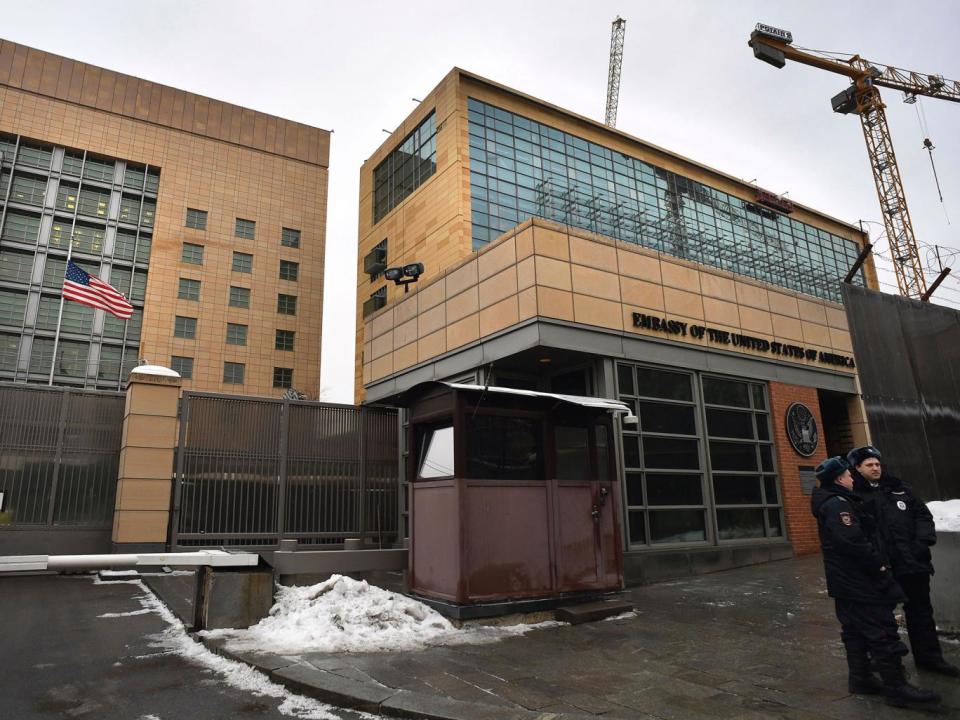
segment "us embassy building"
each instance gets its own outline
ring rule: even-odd
[[[640,423],[619,426],[616,441],[626,576],[629,582],[780,558],[819,549],[808,502],[816,463],[868,437],[839,285],[868,239],[858,228],[603,125],[462,70],[454,68],[363,166],[361,170],[357,302],[357,400],[394,403],[419,382],[441,380],[620,399],[632,407]],[[384,271],[414,263],[425,265],[417,283],[401,286],[387,280]],[[854,282],[876,288],[875,270],[868,262]]]
[[[321,318],[330,132],[13,43],[0,40],[0,381],[46,383],[53,365],[55,385],[121,390],[131,369],[143,359],[178,370],[185,389],[277,396],[294,386],[316,400],[319,390]],[[73,262],[122,291],[136,308],[128,322],[70,301],[64,304],[57,358],[53,355],[62,283],[71,237]]]

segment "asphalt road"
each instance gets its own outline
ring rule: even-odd
[[[140,586],[127,583],[94,584],[92,576],[34,576],[0,577],[0,720],[34,720],[53,718],[95,718],[99,720],[274,720],[340,718],[355,720],[361,715],[324,706],[310,700],[311,706],[280,712],[284,698],[259,695],[228,683],[223,675],[171,651],[159,643],[157,636],[170,626],[158,612],[147,612],[137,598],[145,593]],[[110,613],[120,615],[98,617]]]

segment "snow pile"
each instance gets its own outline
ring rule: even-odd
[[[475,627],[458,630],[445,618],[427,606],[410,598],[340,575],[334,575],[324,582],[309,587],[279,587],[277,593],[277,601],[266,619],[246,630],[217,630],[204,632],[207,637],[227,637],[229,649],[236,651],[255,651],[286,655],[295,655],[311,652],[372,652],[417,650],[428,646],[494,642],[505,637],[522,634],[532,629],[560,624],[546,623],[505,627]]]
[[[938,531],[947,531],[960,532],[960,499],[953,499],[945,501],[933,501],[926,504],[933,517]]]

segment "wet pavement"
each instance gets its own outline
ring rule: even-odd
[[[635,605],[635,614],[625,618],[540,629],[490,645],[447,646],[406,653],[311,654],[295,657],[244,654],[235,657],[258,666],[276,681],[328,702],[398,716],[470,719],[576,717],[703,720],[720,718],[877,719],[924,715],[960,718],[960,680],[916,670],[909,656],[905,662],[913,683],[941,692],[945,701],[936,712],[894,709],[875,697],[851,696],[846,689],[846,666],[832,600],[826,596],[820,555],[816,555],[631,589],[624,595]],[[944,641],[947,659],[960,664],[960,642]],[[208,642],[210,648],[231,656],[218,642]]]

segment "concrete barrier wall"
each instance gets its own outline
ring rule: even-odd
[[[960,559],[960,532],[950,532],[938,531],[937,535],[938,539],[937,544],[931,548],[935,573],[931,582],[931,598],[938,629],[942,632],[960,632]]]

